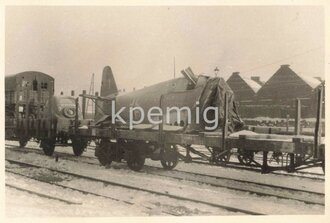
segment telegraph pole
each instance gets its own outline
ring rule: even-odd
[[[89,90],[89,95],[94,95],[94,72],[92,75],[91,82]],[[91,112],[94,113],[95,113],[94,110],[94,105],[93,100],[92,102],[89,98],[87,101],[86,111],[90,110],[89,109],[89,105],[91,102]]]

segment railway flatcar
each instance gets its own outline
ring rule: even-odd
[[[75,98],[66,96],[54,96],[54,86],[55,82],[54,78],[44,73],[35,71],[28,71],[5,77],[5,138],[19,141],[20,147],[25,147],[28,141],[33,138],[40,142],[40,146],[43,150],[45,154],[51,156],[53,153],[56,145],[72,145],[74,154],[78,156],[82,154],[87,145],[87,141],[83,139],[68,135],[69,129],[76,125],[83,126],[84,122],[80,109],[76,106],[76,102]]]
[[[135,131],[147,131],[154,132],[162,127],[162,131],[169,131],[185,133],[194,133],[213,132],[227,134],[227,132],[234,132],[240,130],[244,125],[238,113],[235,105],[233,92],[222,78],[203,75],[195,75],[190,68],[181,71],[184,76],[163,82],[128,93],[120,95],[110,66],[106,66],[103,70],[101,88],[101,98],[90,96],[82,95],[96,100],[97,106],[101,112],[96,112],[96,125],[119,129],[127,129]],[[129,140],[123,139],[117,136],[116,143],[112,142],[107,138],[101,138],[100,143],[95,149],[95,155],[99,160],[102,165],[110,165],[112,161],[117,161],[126,160],[129,167],[133,170],[140,170],[145,162],[145,158],[150,158],[154,160],[160,160],[165,169],[171,169],[175,167],[178,161],[177,148],[175,145],[163,145],[162,140],[157,144],[151,142],[146,137],[139,140]],[[213,160],[223,159],[219,146],[209,147],[214,155]],[[190,144],[182,143],[181,146],[187,149],[187,154],[191,149]],[[225,120],[228,121],[228,128],[222,128],[222,124]],[[153,110],[159,111],[152,115]],[[227,105],[227,112],[223,111]],[[164,125],[158,126],[163,121]]]
[[[321,166],[324,170],[325,156],[325,147],[320,128],[320,122],[322,115],[323,88],[319,88],[316,122],[313,136],[305,136],[300,134],[300,121],[301,113],[299,99],[296,104],[295,135],[258,134],[254,132],[243,130],[244,124],[240,118],[235,105],[233,92],[221,78],[213,78],[202,75],[195,76],[189,68],[182,71],[184,77],[164,82],[129,93],[120,95],[117,89],[110,66],[104,68],[101,86],[101,96],[85,95],[80,96],[96,101],[97,109],[95,124],[83,129],[74,129],[73,134],[99,141],[95,149],[95,155],[102,165],[109,166],[113,161],[118,162],[126,160],[129,168],[137,172],[143,167],[146,157],[155,160],[159,160],[165,169],[173,169],[177,164],[179,158],[188,162],[192,162],[191,152],[206,161],[224,166],[230,163],[230,155],[237,155],[238,161],[242,164],[261,168],[262,173],[267,173],[273,170],[284,169],[290,172],[302,168]],[[179,108],[190,108],[194,117],[189,122],[190,113],[178,109],[173,115],[164,113],[172,106]],[[157,122],[151,122],[149,111],[153,108],[158,108],[159,113],[153,115]],[[207,121],[218,120],[215,129],[210,130]],[[281,157],[283,162],[281,166],[269,165],[274,159],[277,163]],[[182,155],[179,150],[179,146],[187,150],[186,156]],[[205,112],[209,108],[217,108],[213,114]],[[262,162],[255,157],[256,153],[262,153]],[[148,110],[147,121],[143,115],[143,110]],[[203,118],[205,122],[196,123]],[[269,154],[273,154],[269,160]],[[200,146],[205,147],[202,151]],[[134,112],[140,110],[139,114]]]

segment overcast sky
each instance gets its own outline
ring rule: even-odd
[[[95,73],[95,90],[99,91],[102,68],[107,65],[111,66],[119,87],[131,91],[133,87],[139,88],[173,78],[173,58],[176,57],[176,76],[181,75],[180,70],[190,66],[196,74],[204,73],[214,75],[214,68],[218,66],[220,75],[227,79],[233,72],[238,71],[245,77],[260,76],[262,80],[266,80],[283,64],[290,64],[293,70],[308,76],[324,76],[324,15],[322,7],[302,6],[279,7],[271,6],[256,7],[250,6],[159,7],[151,6],[140,7],[90,6],[50,6],[46,7],[20,6],[6,7],[5,60],[5,71],[7,75],[29,70],[40,71],[51,75],[55,78],[56,94],[63,90],[66,95],[72,89],[80,92],[83,89],[89,90],[92,73]]]

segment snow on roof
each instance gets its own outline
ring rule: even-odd
[[[313,77],[303,75],[300,73],[296,73],[297,75],[298,76],[306,83],[311,87],[314,89],[314,88],[318,87],[321,83],[321,81]]]
[[[254,92],[257,93],[258,91],[261,87],[261,85],[255,81],[250,79],[241,77],[246,83],[248,85],[249,85]]]

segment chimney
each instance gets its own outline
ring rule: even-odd
[[[259,81],[260,83],[260,76],[251,76],[251,80],[252,80],[258,83]]]
[[[323,81],[321,77],[312,77],[320,81],[321,83]]]
[[[257,83],[261,86],[265,85],[264,84],[264,82],[260,80],[260,76],[251,76],[251,80],[255,81]]]
[[[239,75],[240,72],[233,72],[232,75]]]
[[[291,66],[288,64],[285,64],[281,65],[281,68],[289,68]]]
[[[75,94],[74,90],[71,90],[71,96],[74,96]]]

